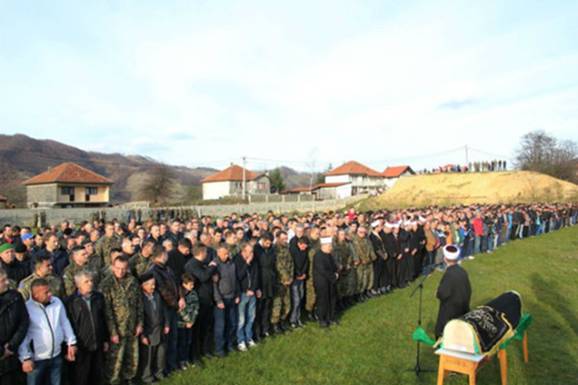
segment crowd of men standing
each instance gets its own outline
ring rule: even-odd
[[[235,350],[244,352],[271,336],[303,327],[306,320],[318,322],[320,327],[327,328],[338,323],[337,314],[350,306],[404,287],[429,268],[442,261],[442,247],[453,244],[459,247],[461,259],[492,250],[509,241],[545,233],[578,223],[578,206],[570,204],[536,204],[530,205],[457,207],[359,213],[352,210],[344,213],[312,213],[291,217],[284,215],[231,215],[221,218],[203,217],[139,223],[134,218],[127,221],[68,223],[35,230],[5,224],[0,235],[0,384],[106,384],[151,383],[207,357],[222,357]]]

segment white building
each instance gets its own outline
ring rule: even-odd
[[[325,184],[345,183],[349,183],[351,191],[350,195],[355,195],[364,193],[376,192],[384,187],[384,177],[381,173],[355,161],[349,161],[325,174]]]
[[[242,197],[243,193],[243,176],[245,179],[247,195],[265,195],[270,193],[270,182],[269,177],[265,174],[258,174],[243,168],[233,164],[226,169],[202,179],[203,200],[209,200],[218,199],[226,197]]]
[[[384,178],[384,186],[388,188],[388,189],[392,187],[396,183],[399,178],[407,176],[415,175],[415,173],[410,166],[404,165],[403,166],[387,167],[382,174]]]

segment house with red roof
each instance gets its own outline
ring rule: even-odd
[[[26,187],[27,195],[27,203],[29,207],[99,207],[108,206],[110,199],[110,188],[113,183],[111,180],[97,173],[72,162],[67,162],[58,165],[23,182]]]
[[[382,174],[384,178],[384,184],[387,188],[391,188],[396,183],[399,178],[407,176],[415,175],[415,173],[410,166],[406,165],[399,166],[387,167]]]
[[[245,191],[247,196],[252,195],[265,195],[270,193],[270,180],[268,175],[264,173],[257,173],[243,168],[243,167],[233,164],[231,166],[214,174],[208,176],[202,180],[203,200],[209,200],[218,199],[226,197],[243,197],[243,181],[245,181]]]
[[[349,183],[351,191],[350,195],[355,195],[363,193],[371,193],[376,192],[383,188],[383,183],[384,177],[381,173],[355,161],[349,161],[335,168],[324,174],[326,184],[345,183]]]

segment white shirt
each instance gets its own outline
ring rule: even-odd
[[[50,359],[57,357],[61,352],[61,346],[64,341],[68,345],[72,345],[76,344],[76,338],[66,314],[65,308],[62,302],[59,298],[53,296],[49,304],[45,306],[35,301],[31,298],[26,302],[26,306],[30,319],[30,324],[26,336],[18,349],[19,357],[22,362],[28,359],[35,361]]]

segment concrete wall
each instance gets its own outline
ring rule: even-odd
[[[230,193],[230,189],[231,189],[229,181],[224,181],[220,182],[216,182],[204,183],[202,184],[203,194],[203,200],[209,200],[218,199],[222,197],[228,196]]]
[[[234,212],[242,214],[249,213],[258,213],[262,214],[271,211],[278,213],[338,210],[367,196],[356,196],[346,199],[338,200],[295,202],[269,202],[233,205],[197,206],[191,206],[157,209],[144,208],[131,210],[124,208],[72,208],[62,209],[58,208],[50,209],[0,209],[0,224],[16,224],[23,226],[51,225],[66,220],[76,223],[86,220],[91,220],[102,218],[109,220],[116,218],[121,221],[128,221],[130,214],[140,213],[141,220],[170,215],[171,211],[176,215],[198,215],[225,216]]]

